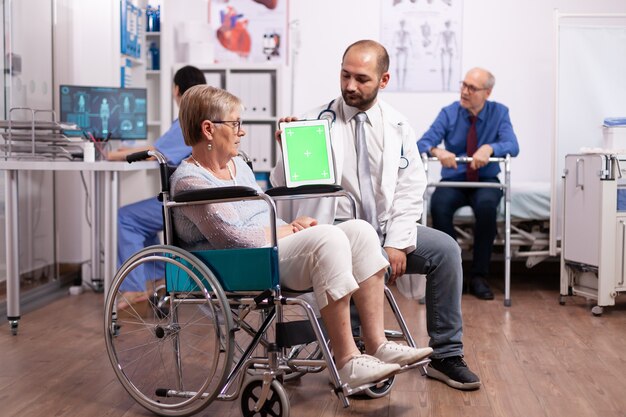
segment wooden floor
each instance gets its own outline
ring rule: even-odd
[[[495,281],[496,301],[480,301],[469,295],[463,296],[465,359],[483,380],[483,388],[473,392],[456,391],[437,381],[422,377],[415,371],[397,376],[396,383],[390,395],[379,399],[352,399],[350,408],[344,409],[330,392],[325,373],[307,375],[299,382],[286,384],[293,417],[358,415],[399,417],[436,416],[504,416],[508,417],[581,416],[614,417],[626,415],[626,299],[614,308],[607,308],[602,318],[590,315],[591,304],[580,298],[569,298],[565,307],[558,304],[558,278],[543,280],[528,276],[514,278],[512,295],[513,305],[509,308],[503,307],[500,283]],[[134,403],[116,379],[106,356],[102,326],[102,294],[86,293],[80,296],[68,296],[21,318],[18,336],[11,336],[6,322],[0,330],[0,415],[25,417],[54,416],[146,416],[151,414]],[[419,343],[426,343],[424,306],[398,297],[400,305]],[[218,402],[197,415],[204,416],[240,416],[237,402]]]

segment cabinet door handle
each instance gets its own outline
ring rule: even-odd
[[[576,188],[580,187],[582,191],[583,189],[584,191],[584,159],[580,158],[579,157],[576,161]]]
[[[626,247],[626,222],[623,221],[625,220],[620,220],[620,221],[622,228],[622,234],[621,255],[621,281],[617,284],[621,286],[624,284],[625,263]]]

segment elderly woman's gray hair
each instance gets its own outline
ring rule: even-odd
[[[184,139],[186,145],[192,146],[203,141],[202,130],[202,122],[206,120],[211,121],[223,120],[229,114],[239,107],[243,107],[240,99],[227,91],[207,85],[197,85],[188,89],[183,95],[181,99],[179,114],[179,120]]]

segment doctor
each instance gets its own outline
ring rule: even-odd
[[[350,45],[344,53],[340,75],[341,97],[305,115],[305,119],[328,117],[332,122],[331,133],[337,173],[341,186],[356,198],[360,216],[370,222],[377,230],[392,269],[390,283],[405,273],[427,274],[426,300],[427,314],[427,328],[430,338],[429,344],[434,350],[427,372],[429,377],[440,380],[452,387],[463,390],[471,390],[480,388],[480,380],[468,367],[463,358],[461,303],[462,279],[461,257],[458,244],[444,233],[419,225],[418,221],[422,212],[426,178],[415,142],[415,134],[405,117],[377,97],[378,91],[385,88],[389,80],[389,56],[384,47],[375,41],[363,40]],[[328,223],[350,216],[349,206],[341,199],[308,200],[298,204],[297,211],[310,213],[321,222]],[[269,178],[273,185],[285,185],[282,157]],[[290,121],[296,118],[287,118],[282,121]]]

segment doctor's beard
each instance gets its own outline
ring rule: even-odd
[[[352,107],[354,107],[362,111],[365,111],[372,107],[372,106],[376,101],[378,90],[374,90],[370,95],[362,95],[355,91],[347,91],[346,89],[342,89],[342,96],[346,104]]]

